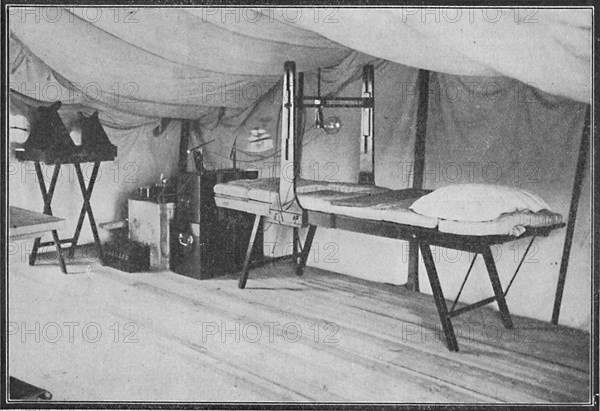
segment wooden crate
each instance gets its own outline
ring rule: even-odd
[[[174,203],[160,203],[155,200],[128,199],[128,216],[129,238],[143,244],[147,244],[150,248],[150,269],[169,269],[170,251],[170,223],[174,215]]]

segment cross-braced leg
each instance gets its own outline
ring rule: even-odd
[[[84,200],[78,221],[69,252],[70,258],[73,258],[75,249],[77,245],[85,216],[87,213],[99,258],[101,264],[104,264],[103,252],[90,202],[94,186],[98,174],[100,163],[95,161],[88,186],[86,187],[84,177],[79,163],[74,164],[83,197]]]
[[[49,189],[46,188],[44,176],[39,162],[35,162],[35,169],[44,204],[43,214],[52,215],[51,203],[61,167],[61,164],[56,164],[54,167],[53,173],[50,184]],[[29,265],[33,266],[36,261],[39,248],[41,245],[41,237],[35,237],[33,248],[29,256]],[[66,273],[66,268],[64,268],[64,260],[62,260],[62,252],[59,252],[60,246],[60,240],[57,234],[55,236],[56,230],[53,233],[53,239],[56,246],[62,271]]]

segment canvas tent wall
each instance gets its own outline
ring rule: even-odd
[[[353,95],[359,88],[360,67],[366,63],[376,64],[376,184],[398,189],[411,185],[417,99],[416,82],[418,67],[431,70],[425,177],[425,187],[434,188],[456,182],[485,182],[520,186],[542,195],[557,212],[567,215],[586,104],[591,103],[591,10],[513,9],[458,9],[460,13],[445,9],[357,9],[105,8],[11,8],[9,12],[9,76],[11,114],[33,117],[31,107],[60,100],[64,103],[61,114],[68,124],[77,112],[97,110],[111,140],[120,148],[117,162],[104,164],[92,201],[102,201],[109,206],[96,209],[98,222],[124,217],[126,196],[140,185],[175,173],[181,119],[194,120],[199,140],[217,139],[207,150],[207,162],[215,167],[230,166],[229,153],[235,139],[241,165],[259,169],[262,175],[276,175],[277,150],[258,154],[246,153],[250,129],[264,126],[276,137],[283,61],[295,60],[299,70],[307,71],[306,88],[316,87],[316,68],[322,68],[324,93]],[[308,264],[352,275],[399,284],[406,280],[406,243],[325,230],[316,239],[318,258]],[[306,178],[356,181],[358,173],[358,116],[341,110],[326,113],[339,115],[343,125],[341,132],[330,137],[306,124],[303,171]],[[514,313],[549,320],[565,231],[559,231],[538,242],[539,249],[518,278],[522,285],[508,296]],[[561,322],[583,328],[589,327],[590,277],[590,183],[586,170]],[[10,204],[41,208],[41,200],[31,171],[9,158]],[[63,216],[75,220],[79,208],[77,183],[66,174],[58,184],[56,198],[63,198]],[[469,256],[448,254],[439,250],[440,271],[461,272]],[[520,243],[497,250],[500,267],[504,273],[524,247]],[[445,289],[458,291],[459,275],[442,276]],[[472,278],[473,289],[464,296],[471,300],[488,293]],[[289,241],[279,232],[266,235],[281,244]]]

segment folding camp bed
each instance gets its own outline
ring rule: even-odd
[[[256,215],[239,286],[244,289],[249,273],[249,263],[255,237],[265,220],[293,228],[293,255],[296,259],[296,269],[298,276],[303,273],[317,227],[332,228],[415,242],[419,245],[449,351],[459,351],[451,318],[496,301],[504,327],[511,329],[513,325],[505,298],[535,238],[548,235],[553,229],[564,226],[560,215],[545,211],[536,213],[520,212],[505,214],[493,221],[475,222],[447,221],[413,212],[409,207],[417,200],[431,191],[420,189],[392,190],[374,185],[324,182],[300,179],[298,167],[298,113],[302,108],[320,106],[327,102],[311,97],[303,98],[301,85],[297,96],[295,66],[290,62],[285,64],[281,145],[281,178],[265,178],[254,180],[240,180],[214,186],[217,206],[246,212]],[[474,253],[473,259],[452,308],[448,309],[440,283],[430,246],[439,246]],[[492,253],[492,246],[526,237],[532,238],[507,288],[503,290]],[[463,288],[478,255],[482,255],[495,296],[455,309]],[[331,105],[362,108],[362,135],[373,143],[374,89],[373,66],[365,66],[363,73],[363,96],[357,99],[340,98]],[[304,244],[300,243],[298,230],[304,227],[308,228]],[[293,175],[286,175],[284,170],[293,170]],[[305,104],[305,98],[314,103]]]

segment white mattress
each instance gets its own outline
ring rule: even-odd
[[[347,216],[362,219],[378,221],[384,221],[406,225],[434,228],[437,226],[437,219],[417,214],[408,208],[415,198],[399,201],[395,195],[399,192],[379,187],[373,187],[372,191],[359,194],[338,193],[330,191],[323,191],[314,193],[298,194],[298,198],[302,207],[308,210]]]
[[[478,222],[466,221],[457,221],[440,219],[438,227],[441,232],[465,235],[485,236],[486,235],[506,235],[519,236],[523,234],[527,227],[546,227],[556,225],[562,223],[562,215],[546,210],[542,210],[538,212],[523,211],[508,213],[502,215],[496,219],[489,221]]]
[[[259,179],[248,179],[236,180],[226,183],[222,183],[214,185],[214,192],[218,195],[226,196],[243,199],[248,199],[248,193],[253,188],[261,188],[269,191],[277,189],[279,181],[277,178],[263,178]]]
[[[437,227],[437,219],[420,215],[408,209],[413,200],[408,203],[398,203],[392,198],[386,198],[381,202],[380,196],[395,192],[386,188],[359,184],[305,180],[300,180],[296,186],[297,196],[300,204],[305,210],[343,215],[357,218],[433,228]],[[214,191],[218,195],[271,204],[277,199],[278,191],[278,178],[265,178],[252,180],[237,180],[229,183],[216,185]],[[368,206],[353,206],[334,204],[339,201],[360,198],[364,200],[367,196],[378,197],[377,204]],[[364,204],[364,201],[358,203]]]
[[[562,215],[545,210],[535,213],[527,211],[504,214],[495,220],[481,222],[445,220],[414,213],[409,207],[421,194],[417,192],[410,193],[406,190],[394,190],[370,185],[306,180],[299,180],[296,190],[300,205],[306,210],[347,216],[365,220],[382,221],[427,228],[437,228],[442,232],[463,235],[483,236],[488,235],[506,235],[519,236],[524,233],[526,227],[544,227],[562,223]],[[271,204],[278,199],[279,178],[263,178],[251,180],[238,180],[223,184],[217,184],[214,188],[216,195],[248,201],[254,204]]]
[[[279,182],[279,178],[261,178],[259,179],[237,180],[230,182],[215,185],[214,192],[218,195],[264,202],[270,204],[277,200]],[[309,180],[302,179],[297,182],[296,190],[298,194],[322,191],[325,190],[334,191],[343,195],[343,198],[371,192],[380,192],[385,189],[368,185],[363,185],[348,183],[332,182]]]

